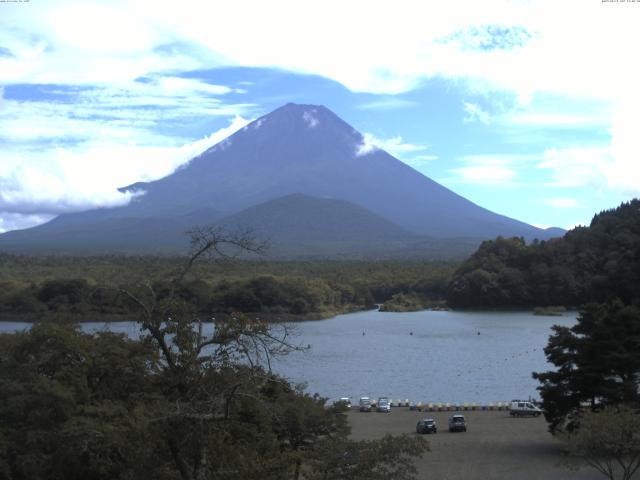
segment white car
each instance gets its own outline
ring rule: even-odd
[[[378,399],[376,411],[379,412],[390,413],[391,411],[391,405],[390,400],[386,397],[381,397]]]
[[[538,417],[542,412],[542,410],[534,404],[532,402],[519,400],[512,400],[510,407],[510,416],[531,416]]]

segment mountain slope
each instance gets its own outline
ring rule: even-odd
[[[326,243],[327,247],[318,249],[328,255],[343,242],[360,243],[363,250],[378,237],[383,238],[392,230],[402,239],[401,246],[387,242],[390,251],[413,242],[417,235],[427,236],[426,244],[437,245],[432,239],[467,238],[478,244],[480,239],[493,238],[499,235],[546,239],[555,234],[486,210],[445,188],[381,150],[365,145],[363,136],[326,108],[319,106],[288,104],[252,123],[203,153],[169,176],[153,182],[135,184],[120,190],[141,192],[127,206],[62,215],[47,224],[23,231],[0,234],[0,248],[22,251],[79,252],[156,252],[181,250],[186,243],[183,232],[194,225],[218,222],[225,216],[230,223],[251,217],[254,224],[263,216],[273,232],[291,237],[281,245]],[[296,211],[296,216],[276,215],[283,205],[265,203],[294,194],[305,195],[291,198],[285,203]],[[308,197],[337,202],[319,204],[309,201]],[[260,210],[239,212],[264,204]],[[363,222],[363,210],[367,210],[367,221]]]
[[[41,226],[30,229],[11,231],[0,236],[0,250],[23,253],[70,254],[105,254],[114,253],[137,254],[172,254],[185,251],[188,246],[188,236],[186,232],[194,226],[202,224],[213,224],[221,218],[220,213],[210,209],[200,209],[188,214],[159,217],[112,216],[108,208],[69,215],[63,215]]]
[[[278,197],[298,192],[317,197],[347,200],[362,206],[412,231],[437,237],[464,237],[491,238],[498,235],[549,238],[545,231],[484,209],[447,189],[381,150],[373,148],[367,152],[362,135],[327,109],[320,106],[289,104],[254,122],[204,153],[173,174],[155,182],[135,184],[135,189],[146,191],[145,195],[134,200],[128,208],[143,212],[171,209],[187,209],[193,205],[209,206],[221,211],[233,212]]]

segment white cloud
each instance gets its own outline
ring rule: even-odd
[[[117,188],[139,181],[153,180],[172,173],[176,168],[248,123],[239,115],[252,109],[252,105],[225,105],[217,96],[229,93],[230,87],[209,84],[196,79],[156,76],[146,80],[83,88],[79,90],[60,87],[48,87],[43,92],[46,98],[27,101],[8,100],[0,96],[0,142],[4,143],[0,171],[0,208],[20,216],[9,222],[7,214],[4,229],[13,224],[20,226],[39,221],[51,214],[95,207],[120,205],[130,201],[131,195],[118,192]],[[167,128],[198,116],[203,117],[233,116],[232,124],[198,141],[157,131],[158,123]],[[57,101],[46,100],[53,95]]]
[[[582,147],[581,148],[547,149],[544,153],[542,161],[538,164],[538,168],[547,170],[550,176],[549,186],[562,187],[583,187],[602,188],[606,183],[606,173],[608,166],[614,161],[608,147]]]
[[[412,160],[418,162],[429,162],[435,160],[439,158],[437,155],[418,155],[412,158]]]
[[[364,156],[377,150],[380,148],[377,144],[376,139],[372,134],[368,133],[363,133],[362,140],[360,144],[356,145],[356,149],[355,154],[357,156]]]
[[[372,101],[361,104],[356,107],[361,110],[365,110],[386,111],[412,107],[416,106],[416,102],[409,100],[397,98],[382,98],[384,99],[376,100]]]
[[[567,113],[546,113],[520,112],[522,113],[508,114],[504,120],[505,123],[527,126],[562,127],[569,127],[573,128],[601,126],[609,124],[607,117],[592,115],[583,115]]]
[[[426,175],[427,173],[426,171],[428,166],[435,160],[437,160],[439,157],[435,155],[419,155],[404,159],[403,160],[404,163],[421,172]]]
[[[366,155],[376,150],[381,149],[400,159],[407,159],[407,156],[411,158],[413,153],[423,151],[427,149],[427,146],[417,145],[403,142],[402,136],[398,136],[387,139],[381,139],[369,133],[363,133],[362,142],[356,146],[356,156],[361,156]]]
[[[540,155],[532,154],[477,154],[473,155],[466,155],[456,160],[464,166],[448,170],[453,176],[442,181],[451,184],[471,184],[511,187],[518,185],[523,180],[519,172],[524,172],[533,165],[539,163]]]
[[[608,187],[622,192],[627,195],[640,196],[640,136],[638,130],[640,123],[640,97],[619,105],[614,109],[611,131],[611,154],[614,160],[606,166],[605,171]]]
[[[222,65],[272,66],[331,77],[355,91],[393,94],[413,89],[421,80],[438,75],[449,78],[465,78],[522,93],[523,98],[537,91],[550,91],[568,95],[620,99],[636,89],[638,77],[632,59],[639,34],[631,5],[608,5],[601,2],[535,0],[520,2],[501,0],[431,4],[409,0],[393,10],[382,2],[367,3],[330,0],[313,6],[292,0],[251,3],[251,16],[246,15],[246,4],[230,2],[213,4],[204,0],[192,0],[189,8],[179,9],[169,2],[115,0],[110,2],[62,0],[32,8],[3,8],[3,21],[8,28],[1,28],[0,43],[16,57],[2,57],[1,80],[7,82],[95,83],[114,80],[127,81],[152,73],[191,70]],[[260,41],[243,41],[236,36],[240,27]],[[172,43],[188,48],[158,49]],[[225,18],[212,28],[211,18]],[[273,15],[274,11],[287,11],[287,15]],[[606,88],[615,77],[615,87]],[[304,21],[313,16],[315,22]]]
[[[245,3],[193,0],[187,8],[176,8],[175,3],[146,0],[114,0],[108,3],[95,0],[60,0],[53,2],[2,5],[0,20],[0,45],[12,54],[0,56],[0,84],[29,83],[91,86],[74,115],[64,112],[66,105],[56,105],[63,113],[57,117],[52,107],[42,108],[43,120],[39,120],[36,104],[31,114],[5,115],[20,108],[5,101],[0,110],[1,134],[26,142],[36,138],[69,141],[77,136],[86,143],[95,138],[97,127],[82,121],[96,114],[98,104],[118,111],[102,124],[105,142],[119,146],[142,134],[148,139],[151,125],[191,113],[229,115],[242,113],[237,106],[226,106],[211,96],[224,95],[228,88],[180,78],[180,73],[224,65],[273,67],[321,75],[336,80],[353,91],[392,95],[410,91],[427,79],[436,77],[463,82],[471,92],[513,92],[524,108],[539,92],[586,102],[603,102],[612,117],[570,112],[519,110],[505,120],[513,125],[597,126],[611,131],[611,145],[550,150],[539,167],[550,171],[554,185],[592,185],[629,193],[640,192],[639,180],[640,71],[633,62],[640,39],[636,3],[534,0],[515,2],[507,0],[469,1],[432,4],[415,0],[406,0],[394,9],[384,2],[345,2],[334,0],[313,4],[291,0],[252,3],[250,16]],[[511,165],[468,165],[458,172],[466,180],[494,175],[504,181],[517,177]],[[151,114],[124,107],[164,105],[165,110]],[[393,143],[380,146],[397,155],[408,155],[400,139],[393,152]],[[493,122],[495,117],[471,108],[468,117]],[[359,154],[365,154],[377,146],[365,138]],[[166,145],[171,140],[158,138],[144,145]],[[151,80],[148,85],[137,85],[140,76]],[[251,32],[251,37],[240,36],[238,32]],[[211,18],[225,19],[213,24]]]
[[[463,102],[464,109],[466,113],[464,120],[465,123],[468,123],[478,121],[484,124],[489,124],[491,119],[490,114],[484,110],[478,105],[473,103],[467,102]]]
[[[319,120],[313,115],[317,111],[313,110],[311,111],[305,111],[303,114],[303,119],[307,124],[310,128],[314,128],[319,124]]]
[[[511,107],[506,106],[498,100],[495,108],[499,113],[493,115],[492,123],[508,129],[510,134],[520,133],[524,136],[531,135],[532,131],[573,130],[587,130],[591,132],[595,130],[607,131],[612,123],[612,106],[610,102],[594,99],[575,99],[553,95],[540,94],[534,97],[526,104],[517,104]]]
[[[8,231],[28,228],[48,221],[53,218],[53,215],[20,214],[12,212],[0,211],[0,234]]]
[[[477,165],[517,165],[521,166],[535,162],[540,159],[540,155],[533,153],[521,154],[523,153],[490,153],[486,154],[471,154],[460,157],[459,160],[465,163]]]
[[[510,185],[517,179],[517,172],[513,169],[497,165],[477,165],[452,169],[451,172],[455,174],[458,182],[497,186],[504,185]]]
[[[579,147],[557,149],[553,148],[545,151],[543,161],[538,164],[538,168],[548,170],[551,180],[547,185],[557,187],[589,187],[600,193],[606,190],[613,190],[627,195],[634,196],[640,195],[640,163],[638,159],[640,143],[632,131],[619,131],[614,137],[613,146]]]
[[[224,86],[207,84],[197,80],[162,77],[145,82],[133,82],[108,86],[98,86],[78,91],[65,89],[45,90],[48,95],[56,94],[57,101],[45,100],[17,101],[0,98],[0,140],[10,143],[43,140],[67,141],[118,142],[132,140],[160,145],[166,143],[166,139],[152,131],[159,123],[166,127],[169,123],[198,116],[217,117],[226,117],[246,114],[253,108],[253,104],[225,104],[218,98],[210,95],[227,93],[230,89]]]
[[[48,152],[15,150],[3,153],[3,161],[0,165],[0,209],[15,213],[52,214],[101,206],[113,206],[127,203],[132,195],[118,192],[118,188],[139,181],[149,181],[168,175],[181,165],[245,126],[249,122],[241,117],[235,117],[229,126],[221,129],[202,139],[184,144],[158,146],[151,144],[86,142],[70,147],[59,147]]]
[[[575,208],[579,206],[579,205],[576,199],[568,197],[559,197],[555,198],[549,198],[544,201],[546,204],[556,208]]]
[[[522,98],[539,91],[618,100],[637,90],[638,74],[629,58],[633,58],[639,34],[631,5],[608,5],[601,2],[533,0],[521,3],[501,0],[431,4],[408,0],[393,10],[382,2],[342,2],[331,0],[313,6],[291,0],[251,3],[251,16],[246,15],[246,4],[230,2],[213,4],[202,0],[191,1],[190,8],[178,9],[175,4],[146,0],[109,2],[62,0],[32,8],[3,8],[4,23],[12,29],[0,28],[0,44],[11,50],[16,58],[3,58],[0,70],[4,82],[56,81],[63,84],[131,80],[150,73],[191,70],[224,64],[234,65],[273,66],[327,76],[358,92],[393,93],[411,90],[423,79],[437,75],[452,78],[465,78],[522,93]],[[259,41],[242,41],[236,34],[240,28]],[[185,49],[157,49],[172,42],[189,47]],[[212,28],[211,18],[225,18]],[[273,15],[274,11],[287,11],[287,15]],[[606,88],[615,77],[615,87]],[[304,21],[312,16],[315,22]]]

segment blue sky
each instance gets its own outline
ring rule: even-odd
[[[379,146],[431,178],[486,208],[540,226],[570,226],[589,222],[593,214],[640,195],[640,77],[634,62],[640,42],[640,2],[611,3],[594,0],[551,2],[538,0],[469,2],[359,2],[274,0],[270,2],[205,2],[35,0],[18,3],[0,3],[0,232],[35,225],[60,213],[128,202],[117,187],[162,177],[250,121],[288,102],[325,105]]]

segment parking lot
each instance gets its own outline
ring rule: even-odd
[[[601,474],[586,466],[575,472],[564,466],[560,443],[547,432],[547,425],[543,417],[512,418],[507,411],[474,411],[456,412],[465,414],[468,429],[466,433],[449,433],[447,427],[448,418],[453,412],[425,412],[411,411],[405,407],[394,407],[390,413],[360,413],[355,407],[348,413],[353,438],[358,440],[379,438],[388,433],[395,435],[406,433],[414,434],[416,424],[420,418],[431,417],[437,421],[438,434],[422,436],[430,442],[431,450],[416,462],[421,478],[444,480],[463,479],[468,480],[483,479],[551,480],[555,479],[570,480],[576,479],[587,480],[602,478]]]

